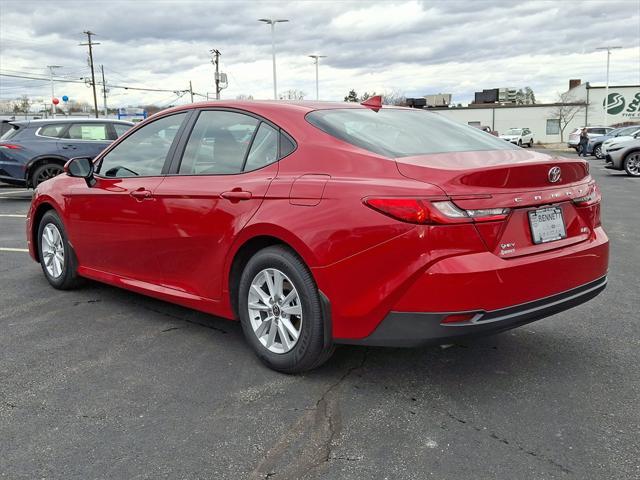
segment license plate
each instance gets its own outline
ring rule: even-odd
[[[549,207],[535,210],[528,212],[531,231],[534,244],[544,243],[562,239],[567,237],[561,207]]]

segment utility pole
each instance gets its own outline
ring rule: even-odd
[[[106,118],[108,117],[107,98],[107,90],[105,78],[104,73],[104,67],[102,64],[100,65],[102,77],[103,93],[103,99],[104,117]]]
[[[96,88],[94,68],[92,50],[92,45],[98,45],[101,43],[92,42],[92,36],[96,34],[88,30],[82,33],[86,34],[88,39],[87,43],[79,44],[81,46],[89,46],[89,58],[92,80],[93,95],[94,101],[95,117],[98,118],[98,106],[97,101]]]
[[[51,110],[52,118],[56,118],[56,107],[54,103],[53,102],[53,98],[55,98],[54,89],[54,82],[53,77],[54,73],[54,69],[58,68],[62,68],[62,66],[56,65],[48,65],[47,68],[48,68],[50,72],[51,92]]]
[[[213,65],[214,63],[215,69],[215,84],[216,100],[220,100],[220,92],[221,90],[220,85],[219,62],[219,58],[221,55],[220,51],[216,49],[212,49],[210,52],[213,56],[211,61]]]
[[[309,57],[314,59],[315,66],[316,84],[316,100],[319,100],[319,79],[318,75],[319,59],[322,58],[326,58],[326,56],[322,55],[309,55]]]
[[[603,124],[604,127],[608,126],[608,118],[609,96],[609,76],[610,62],[611,50],[616,49],[621,49],[621,46],[608,46],[604,47],[599,47],[595,50],[607,50],[606,78],[605,95],[604,105]]]
[[[195,102],[194,101],[194,96],[192,87],[192,83],[193,82],[189,81],[189,88],[191,103]]]
[[[275,24],[278,23],[287,22],[290,20],[284,19],[260,19],[257,21],[263,22],[271,26],[272,45],[272,52],[273,74],[273,79],[274,99],[276,100],[278,99],[277,92],[277,87],[276,64],[275,39]]]

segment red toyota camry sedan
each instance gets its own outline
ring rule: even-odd
[[[608,240],[600,221],[600,193],[584,160],[558,158],[526,150],[432,112],[383,106],[375,99],[364,104],[257,102],[221,102],[193,104],[164,111],[133,128],[94,159],[70,159],[63,174],[38,186],[27,219],[28,248],[53,288],[68,289],[85,277],[240,322],[247,340],[263,363],[282,372],[310,370],[328,359],[336,344],[407,346],[448,343],[463,337],[502,331],[557,313],[591,299],[605,288],[608,263]]]

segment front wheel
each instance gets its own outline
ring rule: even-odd
[[[71,289],[77,286],[79,282],[76,272],[76,261],[74,253],[69,244],[64,227],[60,218],[55,211],[48,211],[43,215],[38,228],[37,245],[39,257],[42,269],[47,280],[54,288],[64,290]]]
[[[625,157],[623,165],[626,172],[629,176],[640,177],[640,152],[632,152]]]
[[[272,369],[286,373],[296,373],[312,369],[324,363],[332,354],[334,348],[325,341],[325,322],[330,320],[323,317],[319,292],[310,271],[298,256],[288,249],[281,246],[272,246],[257,252],[248,262],[240,278],[238,309],[242,327],[246,339],[262,362]]]

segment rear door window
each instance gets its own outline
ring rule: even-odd
[[[43,136],[56,138],[60,138],[68,126],[68,123],[58,123],[44,126],[39,129],[38,135]]]
[[[241,172],[249,145],[259,122],[256,118],[240,113],[225,111],[215,111],[202,111],[198,117],[185,148],[178,172],[182,175],[233,174]]]
[[[89,141],[105,141],[110,140],[108,133],[107,125],[103,123],[76,123],[71,125],[68,132],[65,136],[66,138]]]
[[[133,126],[124,124],[115,123],[114,122],[113,127],[116,133],[117,137],[121,136],[129,130],[129,129]]]

